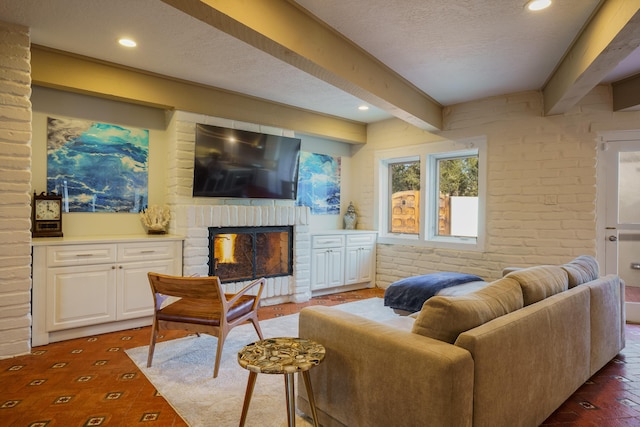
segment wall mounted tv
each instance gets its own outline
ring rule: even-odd
[[[193,191],[193,197],[265,198],[296,200],[299,155],[301,139],[259,133],[201,124],[197,124],[196,128]]]

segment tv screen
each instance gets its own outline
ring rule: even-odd
[[[197,124],[196,128],[193,191],[193,196],[202,197],[210,197],[296,199],[299,156],[301,140],[296,138],[278,136],[201,124]]]

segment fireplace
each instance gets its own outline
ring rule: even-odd
[[[262,227],[209,227],[209,276],[219,276],[222,283],[237,282],[263,277],[289,276],[293,274],[293,226],[266,226]]]

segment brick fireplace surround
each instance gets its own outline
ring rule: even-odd
[[[289,276],[269,278],[262,296],[263,305],[272,305],[287,302],[301,303],[311,299],[310,280],[310,211],[308,207],[295,207],[293,201],[253,199],[192,198],[193,159],[195,147],[195,125],[198,123],[294,137],[293,132],[250,124],[177,111],[172,113],[169,126],[167,186],[168,192],[167,200],[172,212],[170,233],[184,236],[183,265],[183,275],[208,275],[209,248],[208,227],[228,227],[293,226],[293,275]],[[234,293],[249,282],[225,283],[226,291]]]

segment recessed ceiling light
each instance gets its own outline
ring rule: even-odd
[[[126,38],[122,38],[118,40],[118,42],[119,44],[126,47],[136,47],[137,45],[137,44],[134,40]]]
[[[526,7],[530,10],[532,11],[536,11],[544,9],[550,6],[552,2],[551,0],[532,0],[527,3]]]
[[[367,111],[369,108],[370,107],[366,105],[362,105],[357,108],[362,111]]]

